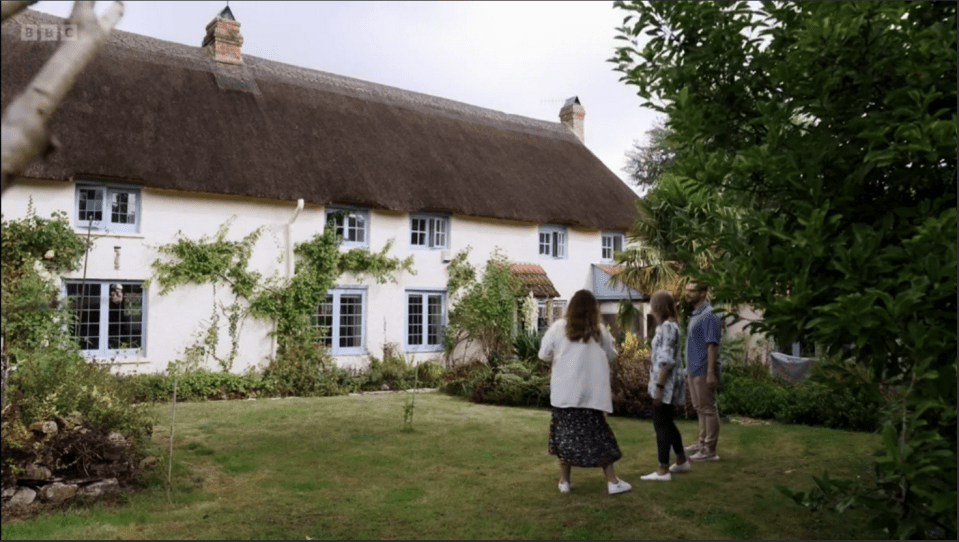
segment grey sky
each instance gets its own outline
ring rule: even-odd
[[[624,13],[612,8],[612,2],[322,2],[232,1],[229,6],[241,25],[242,53],[450,99],[511,114],[557,122],[559,110],[566,98],[577,95],[586,111],[585,125],[586,145],[612,171],[624,179],[625,153],[652,125],[658,114],[642,108],[633,88],[622,84],[608,61],[617,44],[615,28],[621,24]],[[199,47],[205,33],[205,25],[227,5],[224,0],[172,2],[127,1],[118,29]],[[73,2],[42,1],[32,8],[67,18]],[[110,2],[98,2],[96,11],[103,12]]]

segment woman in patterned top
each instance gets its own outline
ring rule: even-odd
[[[614,341],[608,330],[599,322],[599,306],[593,294],[586,290],[580,290],[571,298],[565,317],[553,323],[542,339],[539,357],[552,364],[550,381],[552,414],[549,432],[548,452],[558,457],[560,465],[560,480],[558,486],[561,493],[570,493],[570,467],[601,467],[606,478],[609,494],[618,494],[631,490],[631,485],[617,477],[613,463],[622,457],[617,441],[605,418],[606,414],[612,412],[610,380],[610,363],[616,356]]]
[[[667,481],[671,479],[671,472],[682,472],[690,470],[690,465],[685,454],[680,433],[673,420],[674,405],[685,403],[685,372],[680,359],[680,331],[677,322],[677,310],[675,300],[670,292],[661,289],[653,295],[651,301],[651,311],[658,324],[652,344],[652,357],[650,366],[648,391],[653,398],[653,423],[656,433],[659,465],[657,471],[641,477],[644,480]],[[669,458],[670,446],[676,452],[677,462],[669,467]]]

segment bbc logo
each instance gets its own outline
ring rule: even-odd
[[[21,26],[21,41],[76,41],[78,33],[77,24],[43,24],[39,25],[31,24],[25,24]]]

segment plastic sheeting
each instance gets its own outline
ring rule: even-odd
[[[772,352],[770,355],[770,369],[773,375],[790,382],[797,382],[804,379],[808,376],[810,368],[815,358],[811,358],[792,356],[778,352]]]

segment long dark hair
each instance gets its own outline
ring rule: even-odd
[[[593,294],[586,290],[578,290],[572,298],[566,310],[566,334],[570,341],[577,341],[588,342],[590,338],[594,338],[598,342],[602,339],[599,324],[599,309],[597,301]]]

